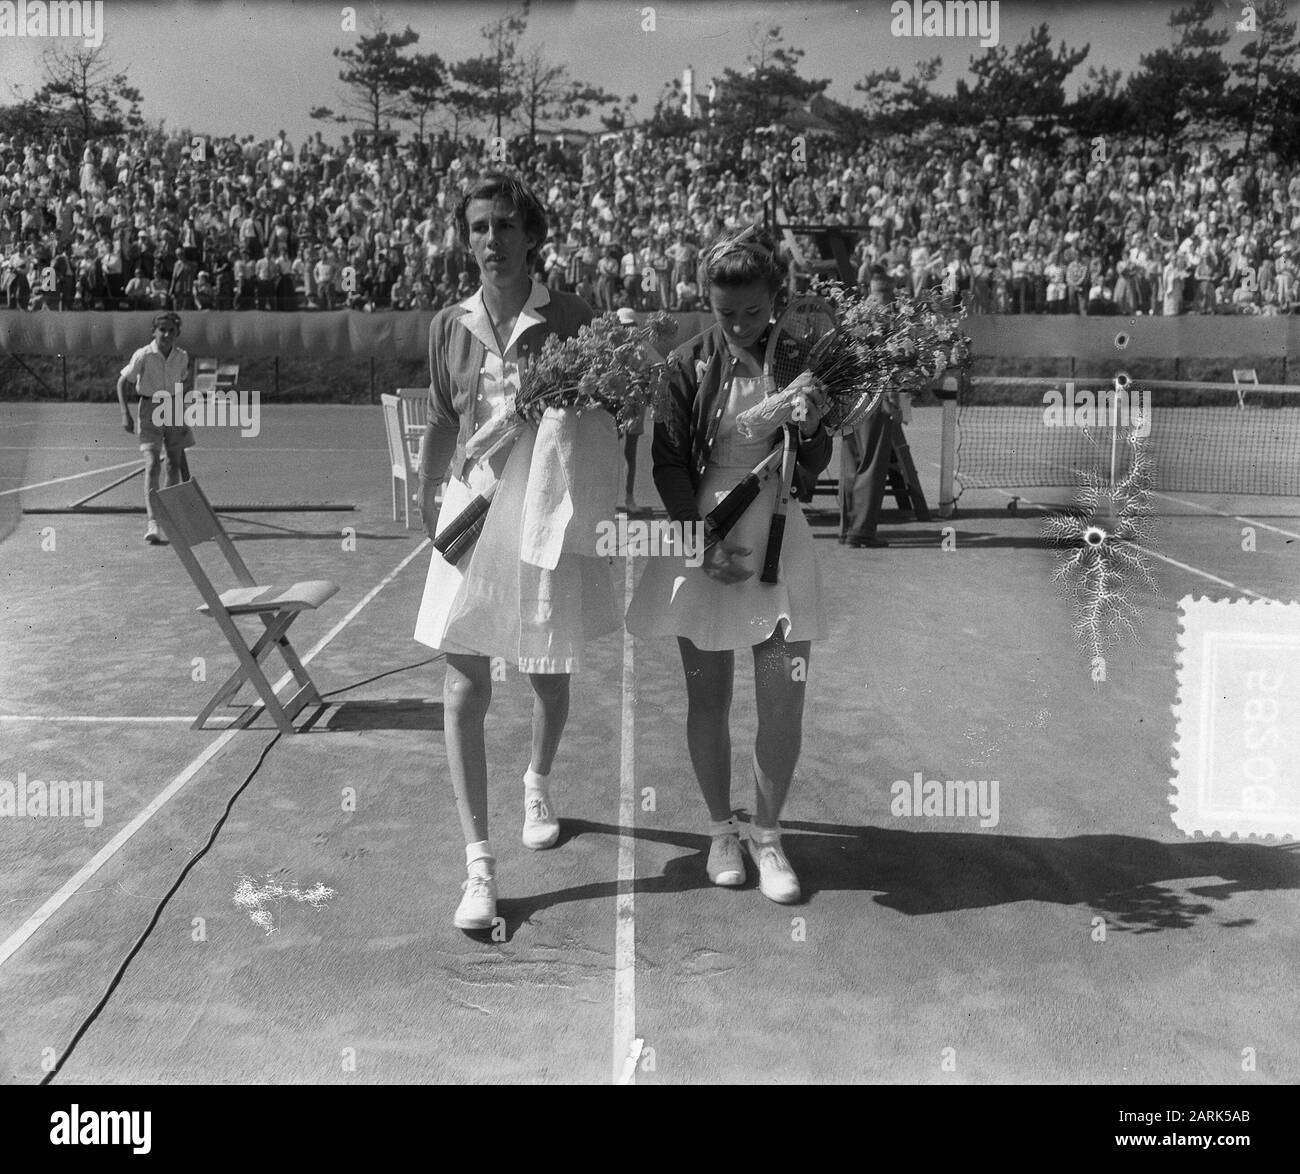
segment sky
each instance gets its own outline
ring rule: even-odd
[[[354,45],[358,34],[341,30],[344,5],[320,0],[208,0],[103,0],[104,47],[111,64],[143,93],[145,119],[198,133],[271,136],[283,128],[294,143],[321,129],[334,140],[344,129],[309,119],[312,106],[340,107],[339,63],[331,51]],[[645,31],[647,0],[534,0],[522,49],[541,44],[547,57],[565,63],[573,76],[617,93],[638,95],[633,117],[648,117],[665,83],[691,64],[702,88],[728,66],[740,68],[754,46],[755,29],[779,24],[786,44],[804,50],[803,76],[830,79],[829,95],[849,104],[861,101],[852,84],[870,71],[897,65],[907,77],[917,60],[941,55],[944,65],[935,88],[949,92],[980,47],[977,39],[892,37],[890,1],[769,3],[764,0],[680,0],[652,4],[654,31]],[[1047,22],[1055,42],[1092,49],[1066,90],[1083,80],[1089,65],[1133,70],[1141,54],[1172,43],[1167,18],[1182,3],[1157,0],[1076,0],[1003,0],[998,5],[999,43],[1011,48],[1040,23]],[[398,30],[409,24],[421,36],[416,48],[453,62],[485,51],[479,27],[507,10],[503,0],[376,4],[363,0],[355,5],[360,29],[375,8]],[[0,36],[0,104],[31,94],[41,81],[40,55],[52,41]],[[1242,3],[1220,0],[1215,15],[1225,28],[1240,18]]]

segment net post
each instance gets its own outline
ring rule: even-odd
[[[960,386],[960,376],[945,376],[934,394],[942,402],[942,435],[938,513],[941,518],[951,517],[955,510],[955,462],[957,411],[957,403]]]
[[[1118,450],[1119,402],[1121,391],[1119,377],[1115,376],[1110,397],[1109,411],[1111,435],[1111,444],[1108,507],[1109,516],[1113,521],[1114,515],[1114,492],[1116,485],[1117,458]]]

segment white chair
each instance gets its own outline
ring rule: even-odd
[[[239,363],[222,363],[217,367],[216,378],[216,389],[224,391],[235,389],[238,383],[239,373]]]
[[[213,358],[196,358],[195,367],[194,390],[206,394],[216,390],[217,382],[218,361]]]
[[[1256,369],[1232,369],[1232,375],[1240,409],[1244,409],[1246,405],[1244,401],[1245,389],[1250,386],[1257,386],[1259,382]]]
[[[400,482],[404,500],[404,524],[409,530],[413,496],[418,492],[418,470],[403,432],[399,397],[385,393],[381,396],[390,463],[393,517],[394,522],[398,517],[398,487]]]
[[[430,388],[398,388],[395,393],[399,400],[399,416],[404,437],[411,454],[413,465],[418,471],[423,439],[428,421]]]

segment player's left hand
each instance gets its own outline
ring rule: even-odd
[[[806,371],[789,385],[790,389],[798,389],[802,393],[800,398],[795,404],[791,417],[792,421],[798,424],[801,434],[806,437],[812,436],[818,429],[827,401],[826,393],[820,382]]]

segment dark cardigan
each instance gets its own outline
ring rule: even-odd
[[[721,393],[735,360],[720,327],[716,325],[675,349],[669,357],[667,389],[657,406],[652,451],[655,483],[672,521],[693,522],[702,519],[695,500],[726,403]],[[829,433],[820,426],[811,438],[800,438],[796,454],[798,471],[812,481],[830,462],[833,442]]]

